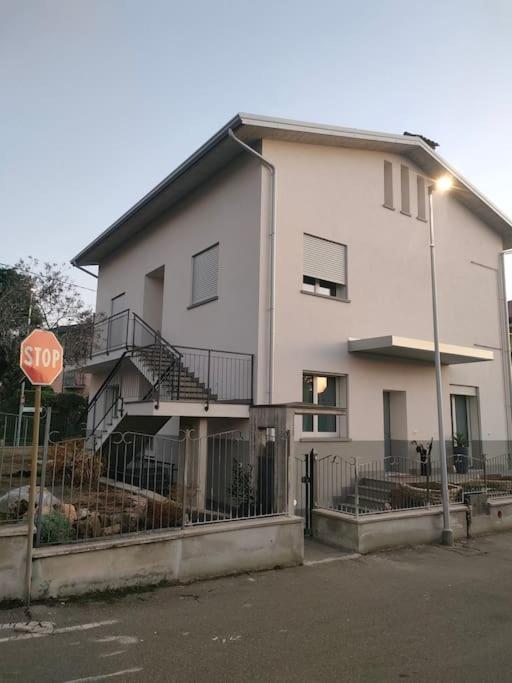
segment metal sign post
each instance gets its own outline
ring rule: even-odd
[[[25,580],[25,598],[27,606],[30,605],[31,593],[33,542],[35,523],[35,509],[40,424],[41,400],[41,387],[51,385],[63,370],[63,348],[53,333],[37,329],[31,332],[23,341],[20,348],[20,368],[35,387],[35,399],[32,444],[29,494],[27,546]],[[40,495],[40,503],[42,499]]]
[[[33,541],[34,529],[37,467],[39,440],[40,417],[41,397],[41,385],[35,387],[35,408],[33,424],[31,463],[28,516],[27,550],[25,580],[25,599],[27,606],[30,605],[31,593],[32,564]]]

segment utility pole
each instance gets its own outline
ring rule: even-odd
[[[20,395],[18,417],[16,428],[15,444],[18,448],[20,444],[21,432],[22,419],[25,403],[25,378],[23,378],[21,385],[20,391]],[[30,291],[30,295],[28,313],[27,327],[26,334],[28,335],[30,331],[31,323],[32,306],[33,298],[33,290],[31,287]]]

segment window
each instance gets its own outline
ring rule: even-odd
[[[211,301],[217,298],[218,280],[219,245],[215,244],[207,249],[193,256],[192,293],[192,306]]]
[[[418,209],[417,216],[418,220],[427,221],[426,212],[426,208],[425,185],[425,178],[419,175],[417,177],[417,205]]]
[[[401,168],[401,213],[405,214],[410,216],[410,192],[409,171],[409,167],[402,165]]]
[[[302,422],[302,432],[304,437],[347,437],[346,405],[347,401],[347,376],[321,375],[303,373],[303,403],[338,408],[344,412],[340,415],[327,414],[313,414],[303,415]]]
[[[384,206],[390,209],[394,209],[393,198],[393,170],[392,163],[388,161],[384,161]]]
[[[303,292],[341,299],[346,299],[347,295],[346,274],[346,246],[332,241],[304,234]]]

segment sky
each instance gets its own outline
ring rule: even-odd
[[[67,262],[239,111],[394,133],[419,132],[441,143],[438,151],[505,213],[512,217],[512,81],[512,2],[508,0],[314,0],[207,1],[143,0],[0,0],[0,262],[11,264],[30,254],[44,261]],[[94,279],[66,265],[88,303],[94,303]],[[508,268],[508,285],[512,295],[512,267]]]

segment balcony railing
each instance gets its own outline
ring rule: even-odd
[[[85,387],[85,372],[78,370],[65,370],[63,374],[63,389],[79,389]]]
[[[114,391],[123,402],[147,400],[162,401],[181,400],[213,402],[251,403],[253,398],[253,355],[213,349],[172,345],[136,314],[127,309],[109,318],[95,323],[93,331],[90,358],[117,352],[118,362],[90,405],[90,410],[98,402],[101,394],[117,409],[117,403],[110,395]],[[131,359],[146,380],[139,383],[125,382],[122,367],[123,360]],[[106,404],[100,414],[109,411]]]

